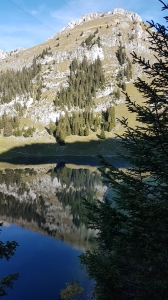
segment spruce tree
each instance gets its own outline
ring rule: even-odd
[[[100,137],[100,139],[106,139],[105,131],[104,130],[104,126],[101,130]]]
[[[8,137],[12,135],[12,130],[13,130],[11,122],[7,120],[6,124],[5,122],[4,131],[4,137]]]
[[[86,127],[84,131],[84,135],[87,136],[89,135],[89,124],[87,122]]]
[[[135,85],[144,97],[143,105],[136,104],[126,93],[126,100],[130,116],[134,113],[139,124],[136,128],[129,127],[127,120],[123,118],[121,122],[125,129],[122,139],[125,148],[125,158],[131,165],[126,170],[118,169],[101,157],[103,179],[107,181],[113,192],[113,196],[110,200],[106,198],[104,202],[97,201],[97,204],[90,204],[85,200],[85,204],[88,209],[89,226],[97,231],[96,247],[81,254],[81,262],[85,264],[90,277],[94,278],[96,299],[113,300],[164,300],[168,299],[168,203],[168,107],[167,95],[168,85],[168,29],[152,21],[148,30],[151,44],[150,48],[155,51],[156,63],[151,63],[133,53],[133,60],[141,66],[150,80],[143,81],[139,77]],[[161,1],[163,5],[163,10],[168,9],[168,5]],[[168,21],[168,17],[164,18]]]
[[[0,241],[0,257],[1,259],[5,258],[8,261],[14,255],[16,248],[18,245],[19,244],[15,241],[8,242],[10,241],[5,242]],[[13,282],[18,279],[18,274],[9,274],[8,276],[1,278],[0,279],[0,297],[6,296],[7,294],[6,288],[12,288],[13,286]],[[0,227],[2,227],[3,223],[0,223]],[[1,233],[1,228],[0,231]]]
[[[120,97],[120,89],[118,87],[116,93],[116,97],[119,101]]]

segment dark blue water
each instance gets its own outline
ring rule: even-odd
[[[65,287],[66,282],[70,282],[73,280],[78,280],[82,286],[89,290],[93,283],[89,281],[85,271],[80,268],[80,262],[78,257],[81,253],[81,251],[74,248],[65,242],[63,242],[54,238],[30,231],[15,225],[11,225],[8,227],[2,227],[2,231],[0,237],[1,241],[8,241],[16,240],[19,245],[14,255],[8,262],[4,259],[0,261],[0,278],[4,277],[11,273],[19,273],[19,279],[14,282],[14,290],[8,289],[7,291],[8,295],[4,299],[11,300],[55,300],[59,299],[60,289],[66,288]]]

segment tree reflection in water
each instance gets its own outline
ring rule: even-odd
[[[107,186],[102,185],[100,174],[94,169],[78,168],[80,169],[73,169],[66,166],[62,166],[43,170],[38,168],[30,169],[31,168],[20,169],[6,169],[0,172],[0,209],[1,219],[10,223],[14,223],[27,228],[50,235],[74,244],[84,248],[90,239],[90,242],[95,233],[92,231],[87,229],[87,223],[85,215],[85,209],[82,202],[82,198],[86,198],[93,203],[97,197],[102,198]]]

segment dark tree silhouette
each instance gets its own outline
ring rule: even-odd
[[[1,259],[5,258],[7,261],[13,256],[17,246],[18,246],[18,243],[15,241],[10,241],[12,242],[6,241],[8,242],[4,243],[1,241],[0,242],[0,257]],[[0,297],[7,295],[6,289],[8,288],[12,288],[13,286],[13,281],[14,281],[18,279],[18,274],[11,274],[7,276],[0,279]],[[0,223],[0,228],[3,224],[4,223]]]
[[[113,192],[113,197],[102,202],[98,201],[97,204],[90,204],[85,200],[85,204],[88,209],[89,227],[97,229],[97,246],[81,255],[81,262],[85,265],[90,276],[95,279],[95,287],[96,299],[112,300],[140,300],[144,299],[159,300],[168,299],[168,177],[168,98],[167,94],[168,88],[168,28],[152,21],[148,30],[150,41],[150,48],[155,54],[155,63],[151,63],[133,53],[133,60],[141,66],[149,79],[145,81],[139,78],[135,84],[138,90],[143,94],[144,100],[143,105],[138,105],[125,93],[128,109],[131,114],[136,114],[136,118],[139,123],[136,128],[129,127],[127,120],[123,118],[121,122],[125,129],[122,139],[126,149],[125,159],[133,166],[125,170],[118,169],[101,158],[103,179],[107,181]],[[161,1],[164,10],[168,9],[168,5]]]

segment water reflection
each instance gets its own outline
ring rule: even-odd
[[[34,168],[10,169],[0,170],[0,219],[6,222],[16,224],[20,226],[58,238],[81,248],[86,247],[94,235],[94,231],[88,229],[85,214],[85,209],[82,203],[82,197],[86,198],[93,202],[97,198],[102,199],[103,195],[106,190],[106,186],[102,184],[100,175],[96,169],[97,168],[71,168],[65,165],[56,167],[52,166],[38,167]]]

